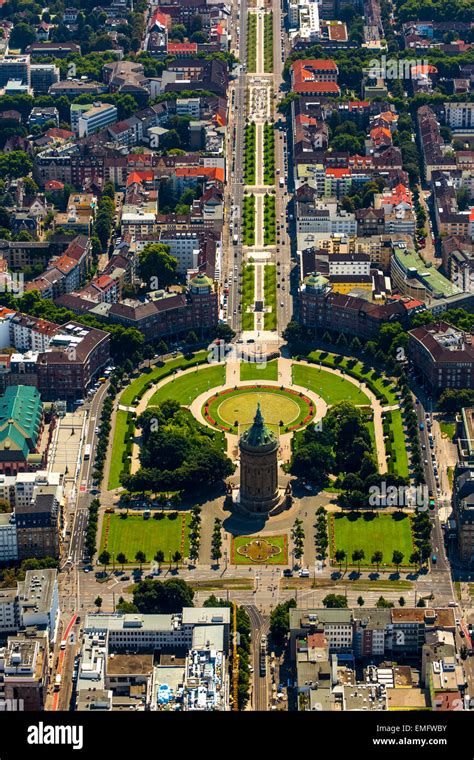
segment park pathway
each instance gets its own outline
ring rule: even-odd
[[[324,367],[322,371],[333,374],[363,390],[371,402],[374,414],[374,431],[379,471],[383,473],[387,471],[387,464],[382,422],[382,412],[395,407],[384,407],[364,384],[334,368]],[[293,384],[292,376],[292,365],[298,363],[281,355],[278,359],[278,381],[265,380],[264,384],[278,387],[282,385],[303,393],[312,400],[316,408],[315,422],[321,420],[326,414],[329,406],[323,398],[306,387]],[[256,380],[240,381],[241,361],[234,359],[226,362],[225,384],[207,390],[194,399],[188,407],[198,421],[202,424],[211,427],[202,415],[202,408],[205,401],[216,388],[220,391],[238,386],[251,386],[256,384]],[[134,410],[138,416],[147,408],[156,390],[175,380],[178,375],[172,374],[155,383],[147,390]],[[291,444],[292,432],[280,435],[280,449],[279,456],[280,462],[289,462],[291,455]],[[238,435],[226,433],[228,454],[234,462],[238,460]],[[137,472],[139,465],[140,439],[136,438],[132,448],[131,473]],[[109,455],[104,474],[104,485],[108,484],[109,458],[112,454],[112,435],[109,444]],[[200,370],[193,366],[177,373],[182,376]],[[111,422],[115,422],[116,410],[114,410]],[[310,366],[305,361],[298,364]],[[318,371],[316,364],[313,370]],[[116,429],[113,423],[112,430]]]

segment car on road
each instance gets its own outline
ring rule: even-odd
[[[90,569],[88,568],[84,568],[83,572],[85,573],[89,573],[90,571]]]
[[[309,570],[305,568],[302,568],[299,572],[299,576],[302,577],[309,577],[310,575]]]
[[[285,577],[293,577],[293,572],[291,569],[287,568],[285,570],[284,568],[283,575]]]

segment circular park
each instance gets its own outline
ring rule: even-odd
[[[282,432],[290,432],[308,424],[314,417],[316,413],[316,407],[312,400],[300,392],[282,387],[256,385],[224,390],[216,393],[204,403],[202,411],[204,417],[209,424],[227,432],[236,433],[252,423],[258,404],[268,425],[277,428]]]

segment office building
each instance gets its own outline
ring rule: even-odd
[[[117,107],[104,103],[102,104],[96,104],[80,116],[78,120],[78,131],[79,137],[86,137],[96,132],[117,121]]]

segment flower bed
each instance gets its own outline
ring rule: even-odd
[[[276,423],[273,423],[284,432],[291,432],[307,425],[314,417],[316,413],[316,409],[313,401],[303,394],[293,389],[283,388],[279,386],[273,386],[257,384],[235,388],[230,388],[217,392],[203,403],[202,413],[207,422],[211,425],[226,432],[237,432],[236,427],[231,425],[219,416],[218,409],[222,400],[232,394],[237,396],[260,391],[265,393],[291,396],[293,400],[297,405],[299,409],[299,413],[295,421],[288,425]],[[243,420],[237,420],[239,423]]]

